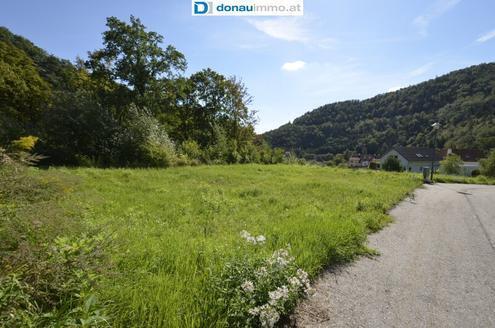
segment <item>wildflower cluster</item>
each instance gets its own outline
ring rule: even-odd
[[[237,258],[227,263],[217,282],[217,291],[222,295],[221,299],[224,303],[229,326],[273,327],[281,318],[292,310],[300,297],[310,292],[310,282],[307,273],[296,266],[294,257],[290,256],[290,247],[274,251],[269,257],[261,258],[247,255],[243,258]],[[259,244],[258,239],[243,231],[241,236],[254,245]]]
[[[246,230],[242,230],[240,234],[242,238],[246,240],[246,241],[255,245],[260,244],[264,244],[266,240],[266,238],[262,235],[257,236],[253,236],[248,232]]]

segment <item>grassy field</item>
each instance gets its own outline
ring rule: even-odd
[[[244,165],[240,166],[209,166],[178,168],[164,170],[144,169],[56,169],[34,173],[44,179],[54,176],[65,176],[77,182],[58,203],[68,213],[82,222],[88,231],[99,232],[107,242],[103,252],[107,255],[101,281],[97,284],[98,298],[104,303],[111,325],[118,327],[199,327],[232,325],[226,313],[231,314],[235,304],[229,298],[239,293],[223,292],[222,287],[225,274],[236,262],[239,275],[244,272],[242,266],[252,266],[256,259],[269,258],[278,249],[287,249],[294,260],[294,267],[304,269],[312,279],[327,266],[351,260],[357,255],[369,252],[364,245],[368,233],[377,230],[390,221],[386,211],[421,184],[420,178],[413,175],[377,172],[368,170],[356,171],[324,167],[280,165],[274,166]],[[255,236],[262,235],[267,241],[253,246],[240,236],[244,230]],[[293,302],[284,310],[290,311]]]

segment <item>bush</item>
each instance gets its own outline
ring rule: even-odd
[[[402,168],[400,162],[396,157],[390,156],[389,156],[382,165],[382,169],[386,171],[390,171],[401,172],[402,170]]]
[[[85,234],[80,221],[72,218],[68,220],[64,212],[58,205],[59,198],[71,188],[66,181],[57,181],[53,175],[50,179],[42,179],[32,174],[21,162],[0,165],[0,241],[0,326],[15,327],[25,327],[80,326],[89,327],[104,326],[106,321],[102,307],[96,300],[94,287],[104,269],[102,247],[108,239],[99,234]]]
[[[440,171],[445,174],[458,175],[462,174],[462,167],[463,163],[459,155],[453,154],[451,154],[446,157],[446,159],[440,162]]]
[[[282,163],[284,159],[284,155],[285,153],[284,149],[280,148],[273,148],[272,153],[272,164],[275,164]]]
[[[12,142],[12,147],[13,151],[17,151],[30,152],[34,147],[39,139],[38,137],[32,136],[29,136],[25,137],[20,137],[19,139]]]
[[[174,165],[177,158],[174,144],[170,139],[163,126],[145,109],[140,109],[133,105],[128,108],[128,122],[124,128],[120,140],[122,150],[120,163],[129,164],[133,166],[158,167],[168,167]]]
[[[94,294],[94,286],[100,276],[98,272],[102,271],[102,247],[107,238],[97,234],[85,234],[79,220],[67,220],[58,202],[60,197],[71,189],[72,180],[62,181],[52,176],[48,179],[41,179],[26,168],[25,156],[30,157],[25,151],[34,147],[37,138],[21,138],[16,144],[21,154],[28,155],[7,154],[0,148],[0,157],[3,158],[0,168],[0,241],[0,326],[17,327],[81,326],[88,327],[104,326],[106,320]]]
[[[479,174],[481,174],[479,169],[476,169],[472,171],[471,174],[472,177],[477,177],[481,175]]]
[[[300,297],[310,291],[310,282],[307,273],[296,266],[294,259],[290,254],[290,248],[275,251],[269,258],[255,257],[247,255],[232,259],[226,263],[221,273],[216,279],[213,292],[218,295],[223,303],[225,313],[229,327],[274,327],[281,318],[291,312]],[[256,248],[265,243],[265,236],[252,236],[244,230],[240,235]]]
[[[0,277],[0,321],[8,326],[25,326],[44,327],[58,325],[62,322],[67,326],[101,327],[106,321],[102,306],[97,303],[93,288],[98,277],[95,273],[97,264],[101,255],[98,250],[98,246],[101,241],[99,237],[83,237],[75,239],[63,237],[56,238],[50,246],[40,248],[36,251],[21,252],[22,258],[10,258],[5,262],[12,271]]]
[[[241,159],[241,163],[259,163],[261,159],[260,154],[256,146],[251,142],[247,142],[243,147],[242,146],[240,151]]]
[[[203,153],[200,147],[196,141],[192,140],[188,140],[181,143],[181,150],[182,154],[186,155],[190,160],[195,160],[200,161],[203,157]]]
[[[480,168],[480,173],[485,176],[490,177],[495,177],[495,149],[491,151],[486,159],[482,159],[480,162],[481,167]]]

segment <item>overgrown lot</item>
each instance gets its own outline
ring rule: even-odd
[[[83,238],[89,246],[84,248],[99,260],[99,268],[94,268],[94,261],[85,260],[82,272],[91,272],[94,279],[82,280],[87,284],[81,308],[90,300],[90,310],[81,313],[87,321],[119,327],[143,326],[168,327],[271,325],[292,309],[297,299],[307,291],[306,271],[312,279],[326,266],[353,259],[356,255],[369,253],[365,246],[366,235],[391,221],[385,212],[421,184],[420,178],[412,175],[306,166],[277,165],[273,166],[246,165],[242,166],[210,166],[178,168],[164,170],[146,169],[59,169],[31,172],[39,179],[69,181],[74,186],[55,202],[66,218],[55,225],[61,227],[68,223],[68,229],[49,233],[52,238],[66,234],[69,238]],[[4,213],[2,227],[3,231],[10,217]],[[31,201],[29,214],[37,210]],[[70,323],[82,324],[77,318]],[[45,239],[44,244],[55,243]]]

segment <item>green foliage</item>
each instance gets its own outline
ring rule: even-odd
[[[482,159],[480,162],[481,167],[480,172],[483,175],[489,177],[495,177],[495,150],[492,150],[486,159]]]
[[[481,173],[479,169],[476,169],[472,171],[471,174],[472,177],[476,177],[480,175]]]
[[[110,16],[107,20],[107,29],[103,34],[103,48],[90,53],[88,60],[78,59],[75,65],[51,56],[22,37],[14,35],[4,28],[0,28],[0,67],[3,73],[0,79],[0,108],[6,115],[0,115],[0,145],[6,145],[24,134],[40,135],[40,142],[35,151],[48,155],[42,164],[94,166],[100,167],[119,166],[166,167],[174,165],[192,165],[200,163],[223,163],[280,162],[280,151],[274,151],[262,158],[254,134],[255,112],[248,109],[251,99],[243,82],[235,77],[227,77],[207,68],[187,77],[182,76],[186,66],[185,56],[170,45],[162,49],[163,35],[147,30],[138,18],[131,16],[129,23]],[[195,142],[200,149],[186,149],[184,154],[175,154],[175,146],[185,142]]]
[[[55,164],[76,165],[110,165],[119,161],[120,141],[119,136],[123,128],[110,111],[99,103],[95,93],[87,90],[80,90],[75,92],[58,92],[52,109],[44,114],[42,122],[41,142],[38,148],[39,152],[48,156],[47,162]]]
[[[203,153],[197,142],[193,140],[185,140],[181,145],[181,149],[182,153],[186,155],[189,159],[198,160],[198,161],[202,159],[203,157]]]
[[[103,254],[101,250],[103,244],[107,239],[97,234],[85,235],[82,228],[73,217],[69,221],[57,203],[68,190],[66,183],[71,183],[71,179],[65,176],[59,181],[60,176],[53,174],[43,178],[22,166],[2,165],[0,171],[0,323],[8,327],[99,327],[107,325],[101,303],[96,302],[94,287],[99,278],[98,272],[103,272]]]
[[[347,166],[347,160],[344,154],[336,154],[328,163],[328,165],[333,166]]]
[[[123,158],[128,161],[130,165],[139,166],[167,167],[174,164],[176,157],[175,146],[168,136],[163,126],[149,113],[145,110],[141,110],[134,106],[130,106],[129,113],[130,118],[126,126],[125,134],[123,140],[124,144],[123,148],[127,150]]]
[[[103,49],[92,52],[86,65],[96,77],[102,77],[122,82],[130,86],[140,96],[144,96],[155,81],[163,76],[172,77],[175,71],[181,72],[185,70],[187,65],[183,54],[170,45],[165,50],[160,47],[164,37],[155,32],[147,32],[145,27],[138,18],[130,16],[130,25],[114,17],[107,18],[107,24],[108,30],[103,33]]]
[[[495,179],[493,178],[487,177],[482,175],[470,177],[455,175],[449,175],[435,174],[434,177],[434,182],[445,183],[470,184],[478,184],[491,185],[495,185]]]
[[[383,154],[395,145],[427,147],[432,147],[433,138],[430,126],[432,122],[442,122],[442,129],[438,132],[437,147],[464,148],[473,148],[485,151],[495,147],[495,63],[474,66],[445,75],[420,84],[360,101],[347,101],[325,105],[314,110],[277,129],[263,134],[273,147],[282,147],[287,150],[298,150],[298,155],[307,157],[311,155],[319,156],[342,153],[347,150],[361,152],[365,148],[369,154]]]
[[[400,172],[404,169],[401,166],[400,162],[397,158],[393,156],[389,156],[384,162],[382,165],[382,169],[386,171],[393,171]]]
[[[39,139],[38,137],[32,136],[28,136],[24,137],[20,137],[19,139],[12,141],[12,147],[14,151],[19,151],[30,152],[34,147]]]
[[[41,112],[47,108],[50,100],[51,92],[49,85],[40,76],[37,68],[29,56],[24,52],[11,44],[0,39],[0,144],[5,144],[19,135],[27,132],[27,128],[38,120]]]
[[[463,162],[460,157],[459,155],[453,154],[449,154],[444,160],[440,162],[440,168],[441,172],[446,174],[457,175],[462,174],[462,168]]]

